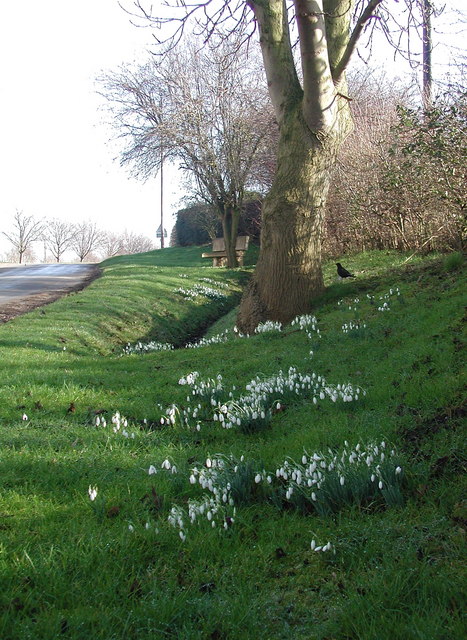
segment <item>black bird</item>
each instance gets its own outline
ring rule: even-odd
[[[340,263],[336,263],[338,276],[341,278],[356,277],[343,267]]]

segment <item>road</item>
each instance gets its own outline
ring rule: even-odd
[[[95,264],[45,264],[43,265],[17,266],[0,266],[0,322],[8,320],[15,316],[52,301],[70,291],[80,289],[97,276],[100,271]]]

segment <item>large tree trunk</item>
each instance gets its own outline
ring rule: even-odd
[[[251,333],[258,323],[268,319],[288,322],[298,315],[310,312],[312,308],[312,299],[324,289],[321,265],[321,243],[325,208],[332,170],[340,143],[343,136],[339,135],[344,129],[347,134],[347,127],[338,126],[328,135],[315,134],[308,127],[302,115],[301,107],[297,104],[297,108],[282,122],[278,153],[278,168],[271,190],[263,205],[260,257],[253,277],[243,296],[237,320],[238,328],[245,333]]]

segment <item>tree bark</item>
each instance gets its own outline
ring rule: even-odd
[[[243,333],[252,333],[258,323],[270,319],[286,323],[298,315],[310,312],[312,307],[312,299],[324,289],[321,265],[321,245],[325,208],[332,170],[341,141],[336,135],[321,137],[313,133],[304,121],[300,107],[293,114],[283,123],[279,145],[277,173],[271,189],[263,204],[263,220],[261,234],[261,252],[255,272],[243,296],[236,324]]]
[[[325,12],[322,0],[294,0],[303,74],[303,88],[299,83],[291,53],[285,0],[269,0],[266,10],[261,2],[250,2],[260,29],[260,40],[271,99],[274,106],[280,131],[278,150],[277,171],[270,191],[263,205],[260,257],[254,274],[241,302],[236,326],[244,333],[251,333],[259,322],[269,319],[285,323],[297,316],[311,311],[313,297],[321,293],[324,287],[321,266],[321,245],[326,201],[332,172],[340,145],[351,130],[352,124],[346,91],[345,62],[348,44],[351,1],[327,0]],[[328,48],[327,32],[332,35],[332,46]],[[333,74],[338,67],[339,71],[334,83]]]
[[[227,256],[227,267],[234,268],[238,266],[238,262],[235,249],[238,232],[239,219],[240,213],[236,208],[225,207],[224,213],[221,218],[225,248]]]

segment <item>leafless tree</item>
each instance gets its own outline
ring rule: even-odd
[[[122,247],[122,236],[118,234],[111,232],[103,232],[100,244],[100,248],[103,259],[108,258],[116,256],[121,254],[123,250]]]
[[[59,262],[64,252],[71,246],[75,234],[74,226],[68,222],[57,219],[51,219],[46,222],[43,233],[43,239],[47,248],[49,249],[57,263]]]
[[[120,246],[120,254],[132,254],[150,251],[154,248],[154,244],[151,239],[141,234],[126,231],[121,235]]]
[[[246,189],[256,187],[261,178],[255,167],[255,159],[265,145],[273,117],[265,90],[261,91],[262,81],[258,73],[258,65],[248,64],[246,56],[238,42],[217,42],[215,46],[202,48],[198,41],[190,40],[185,47],[168,53],[163,59],[153,58],[147,63],[136,68],[126,67],[100,78],[103,95],[107,98],[113,117],[113,122],[126,145],[121,157],[122,164],[131,164],[135,176],[146,178],[156,172],[164,158],[176,161],[189,179],[193,198],[204,201],[216,212],[222,223],[229,266],[236,266],[235,247],[239,217]]]
[[[94,222],[90,221],[86,221],[76,224],[74,227],[74,232],[70,244],[71,247],[77,256],[80,262],[82,262],[92,253],[99,249],[103,239],[103,233],[99,230]]]
[[[32,215],[28,216],[21,211],[17,210],[13,219],[13,229],[9,232],[2,232],[5,237],[9,240],[13,247],[18,258],[18,262],[21,264],[26,253],[32,247],[33,243],[41,239],[44,228],[44,221],[38,220]]]

